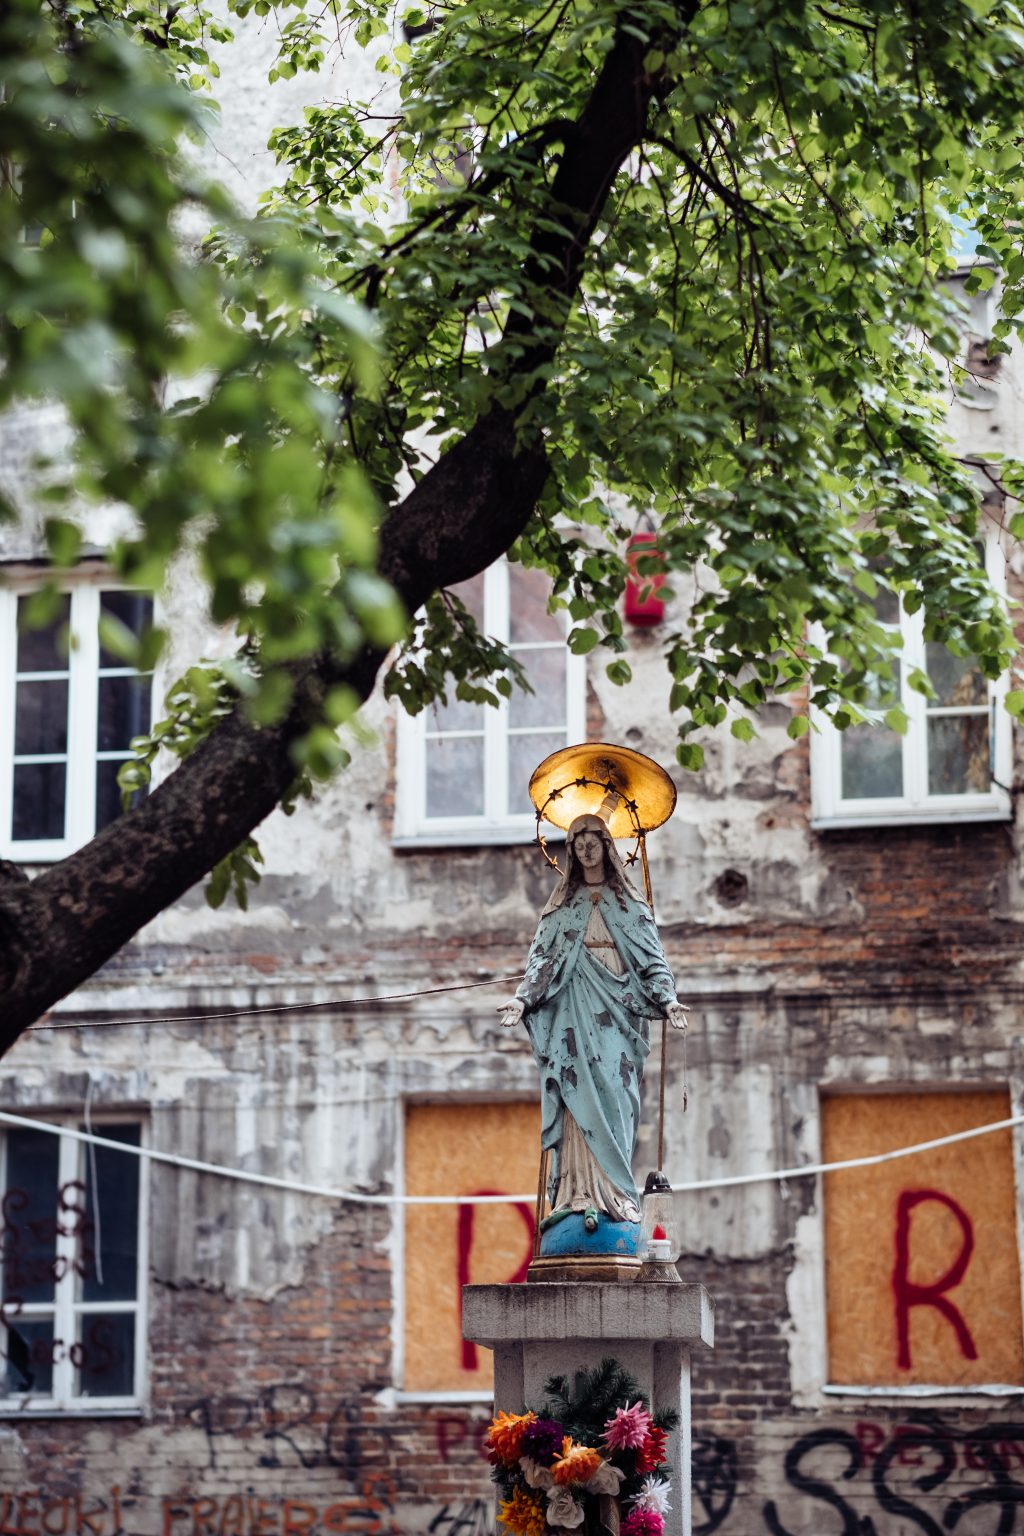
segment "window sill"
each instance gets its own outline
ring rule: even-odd
[[[927,1385],[881,1386],[825,1384],[821,1389],[824,1394],[834,1397],[885,1399],[900,1401],[937,1398],[1001,1398],[1024,1395],[1024,1385],[995,1384]]]
[[[69,842],[59,844],[51,843],[0,843],[0,857],[23,868],[28,869],[60,862],[79,850],[83,844]]]
[[[107,1419],[142,1418],[144,1411],[141,1404],[121,1406],[102,1406],[86,1403],[69,1405],[41,1404],[37,1407],[27,1408],[23,1406],[24,1398],[0,1399],[0,1416],[5,1420],[33,1421],[43,1419]]]
[[[442,1390],[421,1392],[396,1390],[394,1396],[395,1402],[402,1404],[440,1405],[449,1404],[455,1405],[492,1404],[494,1396],[493,1389],[453,1390],[447,1391]]]
[[[511,827],[498,824],[482,824],[404,835],[394,835],[391,840],[391,847],[397,852],[465,847],[530,846],[536,843],[536,827]],[[543,832],[547,843],[564,843],[565,831],[549,827]]]
[[[958,811],[947,810],[925,811],[897,811],[855,814],[849,812],[824,815],[811,815],[810,828],[816,831],[849,830],[860,828],[910,826],[948,826],[967,823],[1011,822],[1013,815],[1012,808],[1008,805],[981,809]]]

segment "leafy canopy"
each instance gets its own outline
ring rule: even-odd
[[[1005,0],[874,0],[838,5],[792,0],[476,0],[429,6],[334,0],[318,16],[281,4],[280,76],[317,66],[334,47],[373,49],[382,89],[373,101],[317,105],[272,140],[284,175],[255,222],[243,222],[178,159],[176,143],[203,118],[197,92],[215,72],[206,43],[229,35],[200,5],[14,2],[0,23],[5,82],[0,151],[18,170],[20,193],[4,200],[0,304],[5,314],[0,405],[34,392],[63,399],[78,437],[77,491],[127,505],[139,531],[116,551],[127,575],[154,583],[188,540],[198,540],[215,618],[240,625],[255,660],[234,678],[268,719],[287,706],[291,674],[280,667],[328,649],[351,656],[365,640],[384,648],[402,628],[397,607],[373,576],[376,528],[433,463],[492,409],[513,409],[522,434],[543,433],[551,475],[510,555],[550,573],[577,652],[603,653],[615,682],[630,676],[617,606],[626,579],[625,544],[640,512],[652,514],[680,618],[664,635],[684,766],[701,764],[693,731],[728,720],[742,738],[763,700],[802,688],[842,726],[861,718],[893,671],[894,636],[876,618],[879,583],[925,614],[926,632],[996,676],[1010,663],[1013,634],[978,562],[979,497],[970,466],[957,461],[942,424],[965,325],[947,284],[964,224],[978,231],[980,259],[965,286],[985,289],[1003,272],[996,349],[1022,331],[1024,16]],[[559,255],[582,227],[551,186],[615,40],[641,41],[648,122],[586,238],[578,286],[565,294]],[[453,685],[473,698],[503,659],[453,602],[434,595],[386,686],[414,711]],[[182,252],[173,232],[183,210],[224,227],[200,261]],[[17,244],[19,225],[46,223],[42,250]],[[75,536],[57,520],[52,548],[69,561]],[[230,0],[234,15],[267,14],[270,0]],[[808,624],[821,624],[828,645],[808,641]],[[997,465],[1011,492],[1021,471]]]
[[[379,369],[375,326],[363,307],[324,286],[318,249],[288,217],[243,220],[182,150],[187,141],[209,135],[213,109],[168,66],[194,63],[198,52],[179,41],[184,22],[166,21],[176,47],[151,46],[165,23],[160,12],[119,14],[89,4],[66,6],[16,0],[0,12],[0,315],[0,407],[5,433],[18,431],[17,405],[40,397],[61,402],[73,437],[37,475],[50,553],[58,567],[72,567],[82,544],[76,512],[84,500],[129,510],[132,531],[112,549],[113,564],[127,580],[159,590],[171,561],[187,549],[199,559],[214,622],[235,625],[246,643],[227,681],[248,695],[255,719],[276,717],[291,687],[280,667],[328,647],[341,658],[398,637],[403,617],[394,595],[375,575],[377,501],[355,462],[337,451],[345,407],[319,355],[341,361],[367,394],[376,389]],[[183,756],[224,717],[223,681],[195,671],[173,693],[174,720],[161,739]],[[130,635],[110,633],[105,640],[142,666],[152,666],[165,638],[158,631],[133,650]],[[216,223],[229,262],[202,257],[195,242]],[[28,515],[23,507],[3,501],[0,516]],[[47,619],[53,594],[43,594],[35,616]]]

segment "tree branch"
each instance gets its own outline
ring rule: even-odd
[[[51,1005],[88,978],[142,927],[203,877],[273,810],[295,777],[290,748],[316,717],[326,690],[343,680],[364,700],[373,688],[384,654],[369,647],[344,668],[326,656],[299,671],[288,716],[272,727],[257,728],[237,709],[143,803],[100,832],[85,848],[28,882],[0,882],[0,1053]],[[525,527],[549,474],[544,445],[538,432],[520,429],[518,408],[491,408],[431,469],[390,515],[381,532],[380,570],[413,613],[433,591],[478,573],[504,552]],[[557,350],[592,237],[619,169],[643,139],[657,81],[642,66],[649,44],[624,32],[616,38],[569,137],[551,184],[548,228],[535,230],[525,271],[529,286],[547,295],[542,338],[524,316],[513,312],[504,332],[522,345],[511,372],[536,379],[536,369]],[[686,26],[698,0],[681,9],[680,26]],[[531,398],[545,386],[533,381]]]

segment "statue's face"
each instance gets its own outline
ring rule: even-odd
[[[604,858],[604,841],[598,832],[585,831],[578,834],[574,840],[573,847],[574,852],[584,870],[593,870],[603,866]]]

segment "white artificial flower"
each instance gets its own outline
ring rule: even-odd
[[[632,1499],[634,1508],[665,1514],[670,1508],[669,1495],[671,1491],[671,1484],[666,1480],[653,1474],[646,1476],[641,1486],[641,1491]]]
[[[551,1526],[573,1529],[581,1525],[584,1519],[584,1509],[573,1497],[569,1489],[565,1487],[554,1487],[548,1493],[547,1523]]]
[[[554,1479],[551,1470],[543,1466],[533,1458],[524,1455],[519,1461],[519,1467],[529,1487],[533,1489],[547,1489],[552,1487]]]
[[[618,1495],[621,1483],[625,1475],[623,1471],[613,1465],[609,1461],[603,1460],[600,1466],[584,1485],[585,1491],[596,1494]]]

